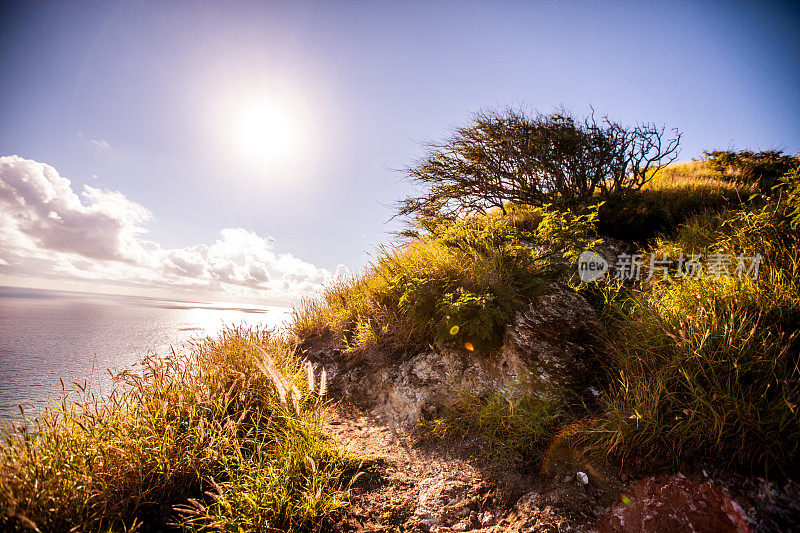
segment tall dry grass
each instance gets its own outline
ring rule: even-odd
[[[800,465],[800,353],[800,234],[790,225],[785,206],[773,201],[759,207],[699,216],[682,228],[675,238],[659,240],[650,251],[659,255],[699,254],[707,259],[712,253],[763,257],[757,278],[732,276],[705,276],[698,279],[657,279],[636,289],[607,288],[609,325],[614,332],[609,345],[609,387],[602,412],[589,424],[577,426],[580,437],[597,454],[651,461],[709,459],[721,464],[763,474],[788,475]]]
[[[82,388],[64,389],[59,400],[30,415],[20,429],[6,428],[4,445],[0,449],[0,528],[49,531],[161,530],[169,523],[190,529],[281,530],[321,530],[326,519],[346,504],[346,473],[353,463],[321,432],[320,417],[323,401],[308,369],[299,364],[290,343],[263,330],[231,328],[217,337],[197,342],[188,353],[165,357],[149,356],[142,362],[142,372],[125,372],[117,376],[117,387],[110,397],[101,398]]]

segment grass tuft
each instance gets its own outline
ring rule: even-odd
[[[542,399],[527,391],[525,381],[521,379],[516,391],[500,390],[488,395],[482,396],[466,391],[458,395],[455,402],[447,407],[434,418],[421,421],[414,431],[420,441],[440,439],[453,439],[476,436],[482,439],[482,453],[489,459],[526,461],[538,457],[555,435],[559,425],[568,418],[564,402]]]

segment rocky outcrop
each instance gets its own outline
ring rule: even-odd
[[[566,391],[582,393],[586,391],[594,362],[593,348],[600,325],[594,310],[581,295],[558,283],[553,283],[516,315],[507,327],[501,347],[489,353],[470,351],[458,345],[440,347],[403,360],[383,360],[346,366],[332,353],[323,350],[307,354],[314,361],[326,367],[332,388],[342,397],[367,407],[394,426],[410,427],[424,414],[430,413],[450,404],[461,394],[468,393],[483,396],[497,392],[511,398],[523,393],[533,394],[544,400],[561,401]]]

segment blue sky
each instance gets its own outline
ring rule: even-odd
[[[547,112],[562,104],[580,114],[593,107],[623,122],[652,121],[683,131],[681,159],[694,158],[705,148],[781,148],[790,154],[800,150],[800,9],[796,3],[682,2],[319,2],[207,3],[195,2],[3,3],[0,12],[0,156],[20,156],[2,163],[0,197],[10,203],[0,213],[0,284],[129,291],[153,290],[239,299],[256,297],[283,301],[334,277],[341,264],[356,271],[364,266],[376,244],[390,240],[392,204],[410,191],[397,171],[421,155],[421,141],[440,138],[480,108],[519,105]],[[273,129],[257,130],[274,148],[267,157],[252,148],[242,124],[266,105]],[[60,208],[51,211],[49,191],[58,182]],[[35,210],[48,220],[30,221]]]

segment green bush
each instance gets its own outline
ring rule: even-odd
[[[782,150],[770,150],[755,152],[748,150],[730,151],[715,151],[704,151],[700,160],[708,163],[710,167],[717,171],[723,179],[757,185],[762,191],[767,191],[776,184],[777,180],[792,168],[800,164],[800,157],[783,155]]]
[[[800,165],[788,171],[779,181],[779,184],[775,187],[780,195],[784,195],[782,201],[786,207],[788,216],[793,229],[797,229],[800,224]]]
[[[597,214],[597,205],[585,212],[553,209],[546,206],[534,212],[519,210],[516,217],[495,212],[437,226],[431,235],[411,242],[401,249],[385,249],[364,276],[328,288],[321,299],[307,302],[296,314],[294,331],[302,340],[332,332],[346,353],[356,356],[375,349],[400,356],[427,348],[431,343],[466,342],[479,351],[489,351],[500,342],[505,326],[517,310],[539,290],[541,278],[558,275],[565,267],[564,258],[572,258],[589,244]],[[535,229],[529,223],[531,218],[536,218]]]

